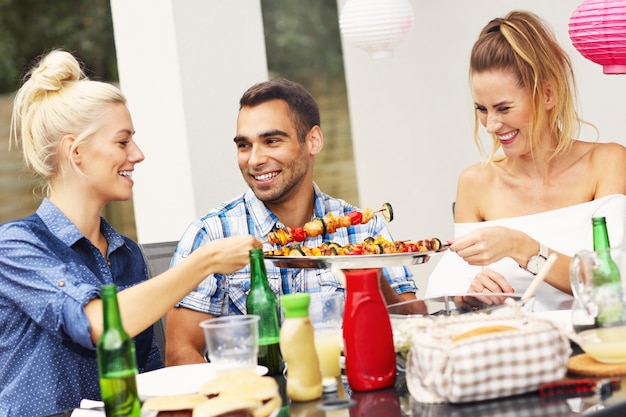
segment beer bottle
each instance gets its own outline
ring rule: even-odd
[[[280,333],[280,323],[278,313],[278,308],[277,297],[270,288],[265,267],[262,249],[253,249],[249,251],[250,257],[250,265],[251,279],[250,290],[247,297],[246,304],[247,314],[254,314],[260,317],[258,325],[259,337],[259,342],[258,365],[267,366],[269,375],[278,375],[282,374],[284,367],[284,362],[281,354],[279,341]]]
[[[597,324],[604,326],[623,324],[625,319],[623,297],[623,292],[619,268],[611,256],[609,239],[605,217],[592,217],[594,247],[599,263],[594,270],[593,279],[593,283],[594,293],[593,297],[598,307]]]
[[[125,331],[122,325],[116,293],[116,287],[113,283],[101,286],[101,295],[103,307],[103,332],[97,344],[97,358],[102,398],[105,406],[105,413],[107,417],[141,417],[141,406],[137,392],[136,379],[137,369],[134,342]]]

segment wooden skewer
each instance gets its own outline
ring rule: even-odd
[[[521,301],[524,302],[531,298],[534,294],[538,287],[540,283],[544,281],[547,274],[556,261],[557,257],[556,253],[552,253],[547,259],[544,265],[535,277],[521,298]]]

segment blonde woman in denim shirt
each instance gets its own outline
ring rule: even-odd
[[[122,320],[128,333],[135,338],[138,364],[142,371],[162,367],[152,332],[152,324],[211,273],[231,273],[247,264],[249,248],[262,246],[252,236],[239,236],[214,242],[191,254],[187,260],[155,278],[147,280],[147,269],[138,245],[115,231],[100,215],[106,203],[131,199],[134,166],[144,160],[144,155],[133,139],[135,131],[123,94],[113,85],[86,79],[76,58],[64,51],[57,50],[49,53],[31,70],[15,98],[11,135],[21,143],[27,165],[46,181],[46,197],[34,215],[0,225],[0,363],[0,417],[35,417],[78,406],[82,398],[100,399],[95,347],[102,330],[102,307],[99,293],[101,285],[114,282],[118,287]]]

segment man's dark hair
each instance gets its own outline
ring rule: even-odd
[[[285,101],[290,109],[290,115],[294,124],[300,142],[304,142],[306,135],[313,126],[320,126],[320,116],[318,106],[311,94],[301,85],[295,82],[281,78],[255,84],[244,93],[240,100],[240,109],[246,106],[255,106],[276,99]]]

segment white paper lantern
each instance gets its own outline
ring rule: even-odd
[[[340,30],[345,40],[370,53],[371,57],[376,59],[390,57],[394,48],[411,32],[414,19],[413,10],[408,0],[348,0],[341,11],[339,20]]]

